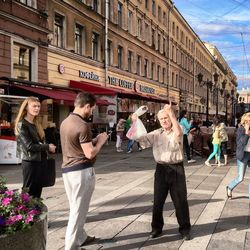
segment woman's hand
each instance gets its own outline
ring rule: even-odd
[[[56,146],[53,144],[49,144],[49,152],[54,153],[55,153]]]

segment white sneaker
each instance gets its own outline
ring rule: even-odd
[[[210,161],[205,161],[205,165],[207,166],[211,166],[212,165],[208,162]]]
[[[123,150],[121,149],[117,149],[117,152],[123,152]]]
[[[187,163],[193,163],[197,161],[193,159],[192,159],[187,161],[189,162]]]

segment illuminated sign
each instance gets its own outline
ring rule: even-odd
[[[110,85],[117,86],[128,89],[133,89],[134,84],[132,84],[134,83],[126,80],[125,80],[110,76],[108,76],[108,82]]]
[[[91,80],[98,81],[100,80],[100,77],[96,74],[92,72],[83,71],[79,70],[79,77]]]

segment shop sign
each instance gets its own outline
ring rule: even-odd
[[[138,84],[136,81],[135,84],[135,92],[140,92],[148,94],[155,94],[155,89],[151,87],[145,86],[146,85]]]
[[[59,64],[58,67],[58,71],[60,74],[64,74],[65,72],[65,66],[63,64]]]
[[[79,77],[82,78],[83,78],[95,81],[99,81],[100,79],[100,77],[96,74],[92,72],[83,71],[79,70]]]
[[[108,76],[108,82],[110,85],[117,86],[128,89],[133,89],[134,84],[132,83],[134,82],[129,82],[129,81],[114,77],[110,76]]]

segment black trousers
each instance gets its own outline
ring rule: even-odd
[[[184,134],[183,137],[183,144],[184,148],[187,158],[187,160],[191,160],[190,153],[190,147],[188,142],[188,138],[186,134]]]
[[[152,230],[156,231],[161,232],[164,224],[163,213],[163,207],[169,191],[170,191],[171,198],[174,204],[177,219],[179,226],[179,231],[181,234],[185,234],[189,233],[191,227],[190,223],[189,210],[187,199],[187,194],[185,174],[184,170],[183,163],[174,164],[168,165],[163,165],[158,163],[156,167],[154,183],[154,196],[153,213],[151,227],[152,225]]]
[[[38,161],[22,161],[23,179],[23,188],[28,188],[28,193],[34,197],[39,198],[41,197],[42,189],[41,174],[42,166],[42,162]]]

